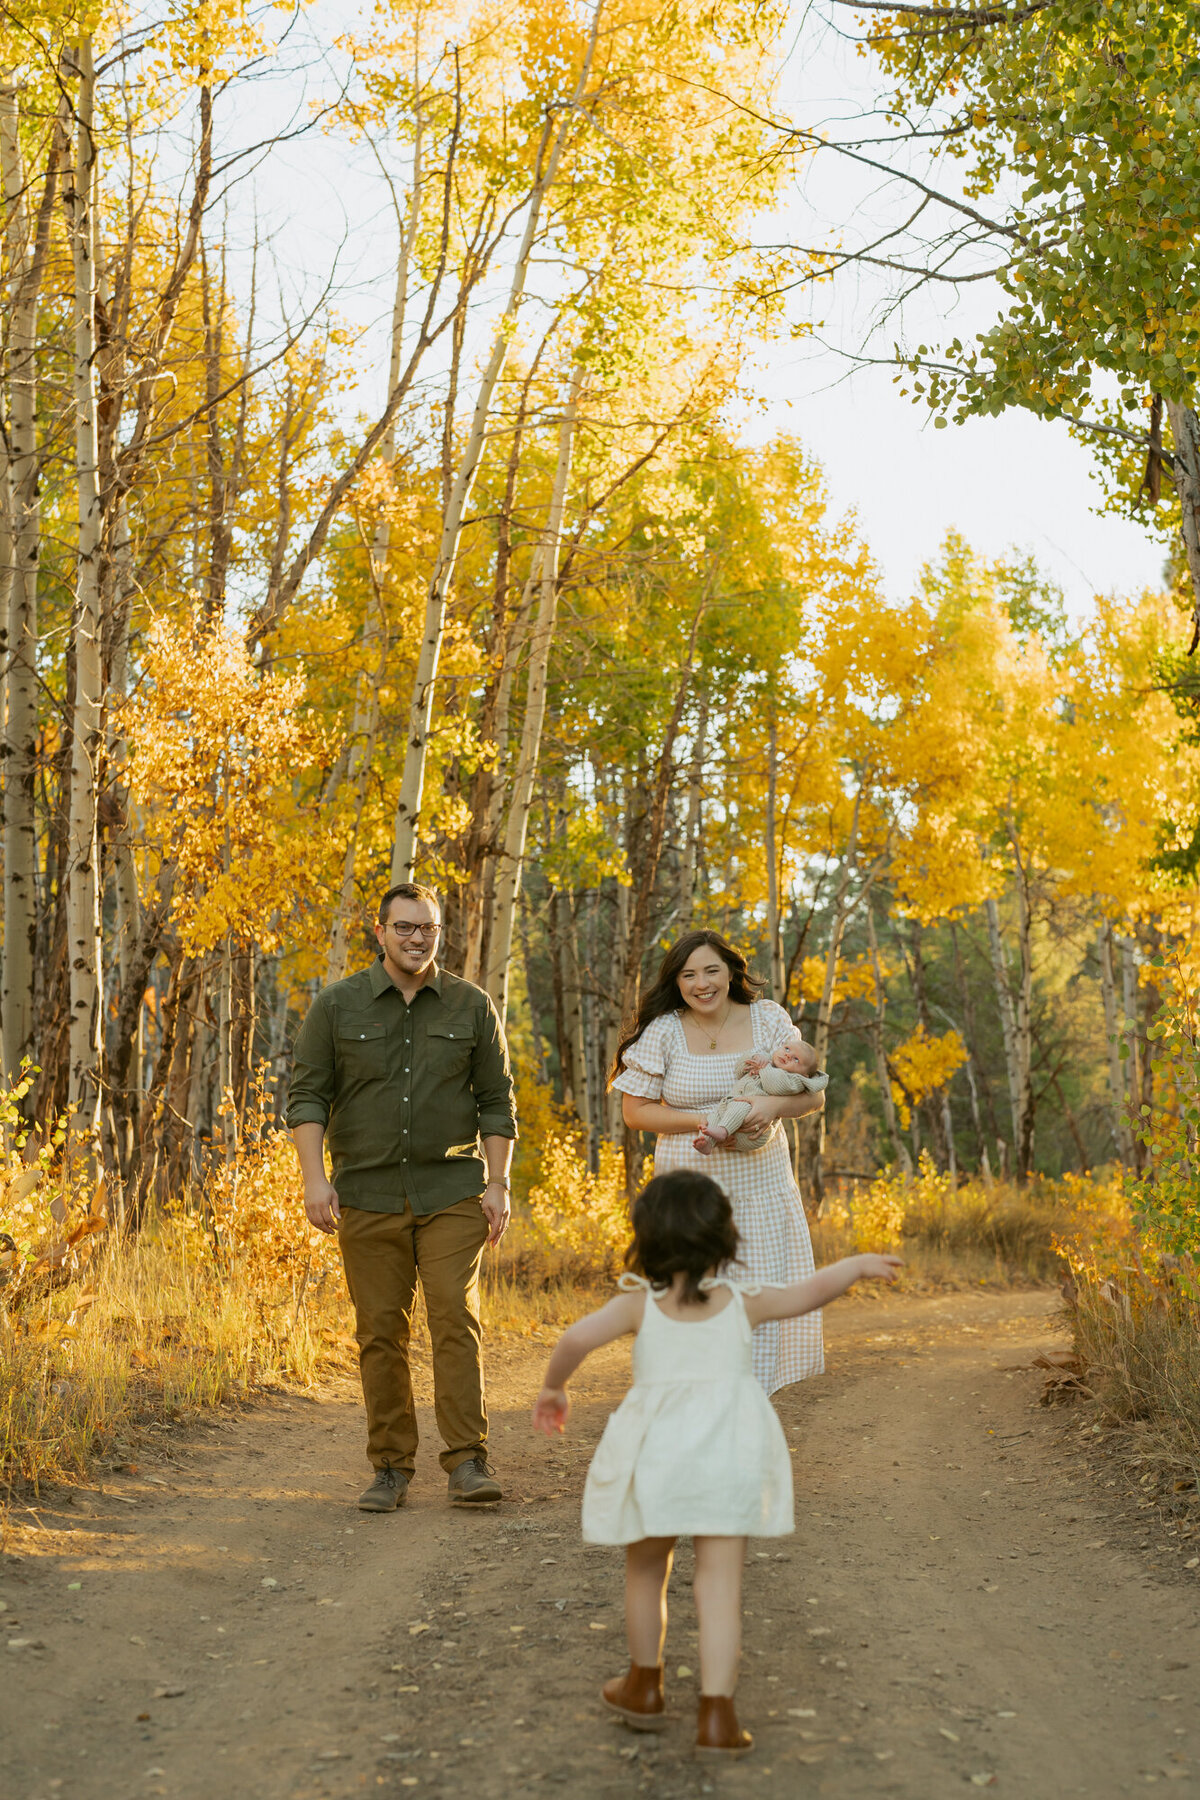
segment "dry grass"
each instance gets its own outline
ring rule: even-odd
[[[43,1167],[33,1180],[15,1163],[0,1179],[0,1226],[16,1246],[0,1252],[0,1482],[25,1487],[80,1477],[100,1459],[128,1457],[140,1431],[275,1386],[312,1385],[335,1365],[352,1369],[356,1350],[336,1245],[305,1222],[293,1152],[286,1136],[264,1131],[251,1135],[202,1192],[130,1232],[108,1226],[103,1194]],[[1029,1191],[958,1189],[926,1169],[910,1184],[880,1179],[851,1203],[836,1203],[816,1231],[818,1261],[858,1248],[899,1242],[909,1262],[907,1282],[917,1287],[1046,1280],[1055,1272],[1054,1244],[1113,1203],[1109,1190],[1095,1184],[1055,1185]],[[627,1238],[627,1215],[615,1152],[590,1175],[568,1131],[555,1129],[543,1138],[539,1165],[501,1251],[485,1258],[482,1299],[487,1330],[510,1339],[543,1342],[610,1294]],[[418,1307],[413,1339],[418,1356],[429,1355],[424,1316]]]
[[[1026,1187],[972,1180],[956,1185],[924,1159],[919,1173],[911,1179],[888,1173],[850,1193],[833,1196],[813,1231],[818,1264],[865,1249],[896,1249],[905,1259],[901,1290],[962,1289],[979,1286],[1005,1288],[1058,1281],[1063,1275],[1062,1247],[1073,1242],[1085,1242],[1111,1230],[1114,1221],[1127,1219],[1127,1206],[1119,1186],[1107,1178],[1068,1178],[1034,1181]]]

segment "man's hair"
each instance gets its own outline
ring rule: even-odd
[[[440,897],[430,888],[422,884],[411,882],[404,882],[392,886],[381,898],[378,911],[378,923],[384,927],[388,922],[391,904],[395,899],[416,900],[426,901],[437,909],[440,919],[441,911]]]

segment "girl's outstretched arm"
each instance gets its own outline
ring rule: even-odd
[[[752,1327],[767,1321],[799,1316],[820,1308],[844,1293],[857,1281],[862,1279],[894,1281],[903,1265],[902,1259],[894,1255],[867,1253],[846,1258],[819,1270],[811,1277],[789,1286],[765,1288],[758,1294],[745,1296],[744,1302],[747,1316]]]
[[[551,1355],[545,1374],[542,1389],[533,1408],[533,1426],[549,1435],[564,1430],[569,1408],[566,1383],[587,1355],[608,1343],[637,1331],[641,1323],[645,1300],[645,1291],[620,1293],[602,1308],[578,1321],[561,1336]]]

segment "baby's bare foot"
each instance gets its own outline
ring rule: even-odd
[[[693,1148],[701,1154],[706,1155],[711,1154],[716,1146],[714,1136],[709,1133],[708,1129],[704,1127],[693,1141]]]

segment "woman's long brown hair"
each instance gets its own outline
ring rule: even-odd
[[[625,1053],[653,1020],[670,1012],[682,1010],[684,1004],[678,988],[678,977],[692,955],[702,946],[716,950],[730,970],[730,997],[735,1002],[748,1005],[758,998],[765,982],[750,973],[746,957],[717,932],[703,929],[687,933],[667,951],[660,966],[655,983],[642,997],[635,1020],[625,1025],[607,1080],[609,1087],[620,1072]]]

